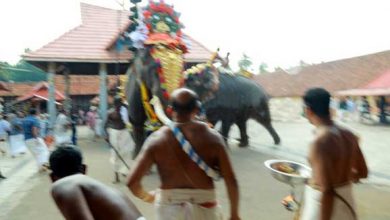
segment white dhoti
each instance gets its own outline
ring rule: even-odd
[[[104,132],[103,131],[103,123],[102,119],[98,118],[97,120],[96,118],[96,123],[94,129],[94,133],[95,131],[96,136],[100,137],[103,136]]]
[[[55,140],[55,144],[58,145],[66,144],[70,144],[72,143],[71,139],[71,135],[67,132],[55,132],[54,136]]]
[[[219,220],[223,219],[220,209],[217,203],[215,191],[213,190],[187,189],[171,189],[169,190],[157,190],[155,200],[155,207],[157,215],[157,220]]]
[[[112,147],[116,149],[116,153],[112,148],[111,151],[111,156],[110,161],[113,165],[114,167],[114,171],[123,174],[127,175],[129,171],[125,165],[121,160],[118,155],[119,154],[128,165],[131,159],[131,152],[133,151],[134,147],[134,143],[132,139],[128,130],[126,129],[119,130],[110,128],[107,129],[109,136],[109,141]]]
[[[39,169],[42,165],[49,163],[48,162],[49,156],[49,152],[47,147],[43,139],[41,138],[33,138],[25,141],[26,144],[28,148],[36,160]]]
[[[27,149],[23,134],[20,134],[16,135],[11,135],[9,136],[9,140],[10,150],[11,156],[16,156],[16,155],[21,153],[25,153]]]
[[[304,205],[301,215],[301,220],[316,220],[320,219],[321,208],[321,204],[322,192],[311,187],[307,185],[305,188]],[[354,220],[354,216],[348,205],[343,202],[340,198],[334,196],[333,205],[333,209],[331,217],[332,220]],[[352,184],[349,184],[335,188],[335,192],[347,201],[350,206],[355,210],[355,203],[353,197]]]

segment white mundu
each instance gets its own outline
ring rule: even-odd
[[[120,159],[117,153],[119,153],[123,160],[128,164],[131,159],[131,153],[134,148],[134,143],[127,128],[119,130],[110,128],[106,128],[109,135],[109,142],[113,148],[115,148],[117,152],[116,153],[113,149],[111,152],[111,157],[110,161],[114,166],[114,171],[117,172],[127,175],[128,171],[127,167],[124,164]]]
[[[71,123],[69,121],[65,114],[60,113],[57,117],[55,124],[55,139],[56,145],[66,144],[68,143],[72,143],[70,134],[67,132],[68,130],[67,126]]]
[[[217,203],[216,198],[215,190],[187,189],[174,189],[162,190],[160,189],[156,191],[155,203],[154,203],[157,215],[157,220],[222,220],[223,218],[221,213],[220,208]]]
[[[303,210],[301,214],[301,220],[316,220],[320,219],[321,208],[321,204],[322,192],[308,185],[307,185],[305,189],[304,204]],[[355,220],[352,210],[348,206],[347,204],[343,202],[340,198],[334,196],[333,208],[332,211],[331,220]],[[348,184],[341,186],[337,187],[333,190],[338,194],[355,210],[355,203],[353,197],[352,184]]]

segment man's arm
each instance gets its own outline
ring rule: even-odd
[[[316,184],[318,184],[322,193],[320,220],[330,220],[333,207],[333,202],[334,196],[333,191],[333,187],[330,181],[329,167],[326,160],[325,155],[327,155],[326,148],[326,144],[320,141],[316,141],[313,145],[311,149],[310,161],[312,161],[312,167],[313,171],[316,175]]]
[[[234,173],[230,160],[225,150],[225,146],[224,142],[221,137],[220,139],[219,154],[218,156],[221,173],[224,179],[228,194],[230,202],[230,219],[232,220],[236,220],[240,219],[239,216],[239,210],[238,212],[239,204],[239,192],[237,180]]]
[[[52,196],[59,209],[65,218],[67,220],[95,220],[88,206],[88,204],[80,187],[74,185],[68,186],[63,186],[59,185],[52,188]]]
[[[368,169],[363,155],[358,143],[358,141],[357,140],[354,147],[355,155],[355,156],[352,169],[353,179],[355,182],[359,181],[359,179],[363,178],[367,178],[368,174]]]
[[[137,197],[146,202],[151,203],[154,201],[154,194],[149,193],[144,190],[141,184],[141,181],[143,177],[150,169],[154,162],[152,151],[153,146],[156,144],[157,140],[156,135],[157,131],[150,136],[145,142],[142,148],[143,150],[137,158],[137,162],[131,171],[129,175],[127,185],[131,192]]]

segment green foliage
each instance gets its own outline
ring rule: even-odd
[[[0,62],[0,81],[12,81],[16,83],[21,82],[33,82],[46,81],[46,73],[38,68],[22,60],[15,65],[11,65],[5,62]]]
[[[242,70],[247,70],[251,67],[253,63],[249,57],[250,56],[248,56],[244,53],[242,58],[239,60],[238,65],[241,71]]]
[[[268,69],[267,71],[268,68],[268,65],[264,62],[262,62],[259,67],[259,73],[261,74],[268,73]]]

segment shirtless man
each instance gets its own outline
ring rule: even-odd
[[[330,100],[330,94],[325,90],[321,88],[308,89],[303,98],[305,106],[305,114],[308,119],[316,128],[316,136],[310,148],[309,159],[312,169],[312,177],[309,184],[306,188],[305,195],[305,206],[302,213],[302,220],[315,219],[327,220],[332,219],[356,219],[356,214],[352,192],[352,182],[357,182],[362,178],[366,178],[368,174],[366,163],[359,147],[358,138],[350,131],[335,124],[331,119],[329,106]]]
[[[115,183],[120,181],[119,174],[126,176],[129,170],[128,164],[131,159],[131,152],[134,148],[133,141],[127,128],[127,124],[129,124],[127,109],[123,107],[122,102],[120,98],[115,98],[114,103],[114,108],[109,112],[105,126],[106,134],[106,140],[110,145],[112,149],[110,161],[113,163],[115,176]]]
[[[138,157],[136,164],[129,175],[128,182],[128,187],[134,195],[146,202],[155,203],[157,214],[157,219],[162,220],[175,220],[188,219],[184,216],[191,216],[191,219],[197,219],[210,220],[219,219],[219,217],[213,180],[184,152],[169,126],[164,126],[149,137],[142,148],[142,152]],[[238,205],[239,201],[238,185],[229,159],[225,149],[225,144],[223,138],[215,131],[209,128],[205,123],[194,120],[199,110],[197,96],[193,91],[186,89],[179,89],[173,92],[171,101],[173,109],[173,115],[174,125],[178,127],[192,146],[196,152],[211,169],[218,170],[223,177],[225,181],[230,202],[230,219],[235,220],[239,219]],[[156,164],[161,181],[160,189],[146,193],[141,184],[142,177],[147,173],[153,164]]]
[[[100,182],[84,175],[86,166],[82,164],[82,157],[81,152],[74,147],[65,146],[56,149],[50,156],[50,164],[52,171],[51,178],[54,183],[51,190],[52,196],[55,201],[57,206],[63,215],[68,220],[88,220],[99,219],[122,220],[145,220],[138,210],[125,194],[106,186]]]

